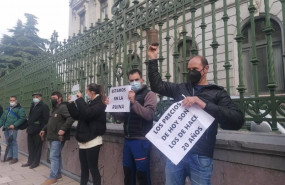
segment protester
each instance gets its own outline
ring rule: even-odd
[[[77,95],[77,99],[73,102],[70,95],[69,100],[68,109],[71,115],[74,119],[78,120],[78,124],[76,130],[76,138],[78,142],[79,148],[79,156],[81,167],[81,176],[80,185],[87,185],[89,178],[89,171],[90,171],[94,185],[101,185],[101,178],[100,173],[98,167],[98,162],[100,147],[102,146],[103,142],[102,136],[105,132],[106,128],[106,118],[105,107],[106,109],[105,101],[105,97],[104,93],[103,86],[94,83],[87,85],[86,93],[89,99],[88,103],[85,102],[82,93],[78,92]]]
[[[0,119],[3,113],[3,108],[0,104]],[[1,143],[0,146],[0,158],[1,156],[1,151],[2,153],[1,147]],[[1,139],[1,135],[0,137]]]
[[[3,112],[3,108],[0,104],[0,118],[2,116]]]
[[[175,102],[183,100],[182,103],[184,107],[190,107],[195,104],[197,105],[216,119],[205,132],[200,139],[186,155],[178,165],[173,164],[170,160],[167,160],[165,171],[166,173],[166,185],[184,185],[186,176],[189,176],[192,185],[210,185],[213,167],[213,154],[216,138],[218,123],[220,124],[221,128],[225,129],[236,130],[240,129],[244,122],[244,117],[242,113],[233,102],[223,87],[214,84],[210,84],[207,80],[207,75],[209,68],[208,61],[203,56],[194,56],[188,63],[187,83],[183,83],[179,84],[162,81],[161,77],[158,71],[158,48],[154,46],[149,46],[148,51],[149,62],[148,63],[148,75],[150,82],[151,89],[156,93],[173,98]]]
[[[27,163],[23,164],[22,167],[28,167],[32,169],[38,166],[40,162],[42,147],[43,142],[40,135],[39,134],[40,132],[47,123],[49,118],[49,109],[47,105],[43,103],[42,99],[42,95],[39,93],[33,93],[32,95],[33,99],[33,103],[31,105],[29,114],[28,119],[27,135],[28,147],[28,152],[29,154]]]
[[[9,102],[10,104],[7,109],[5,109],[0,119],[0,129],[3,125],[4,136],[5,134],[6,143],[8,146],[8,141],[10,136],[12,135],[13,139],[10,145],[9,151],[8,151],[6,161],[4,158],[4,162],[9,161],[10,164],[14,164],[14,163],[18,162],[18,148],[17,139],[18,127],[26,121],[26,116],[25,111],[18,102],[16,96],[10,96]]]
[[[124,179],[124,185],[136,185],[136,175],[140,185],[151,185],[150,175],[150,171],[149,167],[150,157],[151,144],[145,137],[146,133],[152,128],[154,115],[156,109],[157,103],[157,98],[156,94],[149,90],[148,90],[146,85],[143,85],[144,80],[143,80],[141,71],[137,69],[133,69],[128,73],[128,77],[130,85],[132,86],[132,90],[128,92],[128,97],[130,101],[131,105],[131,109],[129,113],[110,113],[118,120],[124,121],[124,132],[125,138],[123,152],[123,165],[125,178]],[[107,99],[106,103],[109,104],[109,100]]]
[[[46,134],[46,137],[49,142],[50,146],[50,163],[51,161],[50,173],[49,177],[46,181],[41,184],[44,185],[48,185],[53,184],[57,182],[57,180],[61,178],[62,160],[61,151],[65,143],[65,141],[70,139],[70,130],[71,126],[74,121],[72,117],[70,115],[68,111],[67,107],[65,103],[62,103],[63,99],[62,94],[59,92],[53,92],[51,95],[51,100],[52,108],[48,122],[44,127],[40,133],[42,137]]]

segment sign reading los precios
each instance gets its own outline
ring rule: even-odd
[[[208,127],[214,122],[214,118],[196,105],[191,106],[190,108],[186,108],[182,105],[182,101],[173,104],[163,115],[160,119],[147,134],[146,137],[148,139],[165,155],[176,165],[177,165],[200,138]]]
[[[105,111],[108,112],[130,112],[130,101],[128,97],[128,94],[131,89],[131,87],[129,84],[128,86],[124,86],[114,87],[110,88],[109,99],[109,103],[107,106]]]

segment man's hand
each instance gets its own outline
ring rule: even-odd
[[[134,103],[135,101],[135,93],[132,89],[130,92],[129,90],[128,97],[131,103]]]
[[[182,105],[188,108],[189,106],[190,108],[193,104],[197,104],[200,108],[204,109],[206,107],[206,103],[204,102],[196,96],[190,96],[186,97],[182,102]]]
[[[7,128],[12,129],[16,128],[13,126],[15,125],[11,125]]]
[[[44,136],[45,135],[45,131],[41,131],[39,134],[40,136]]]
[[[150,45],[148,49],[148,56],[149,60],[156,59],[158,58],[158,48],[159,47],[155,46]]]
[[[65,131],[61,130],[59,130],[58,133],[59,136],[61,136],[65,134]]]

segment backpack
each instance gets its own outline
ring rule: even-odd
[[[17,127],[17,129],[23,130],[27,128],[28,126],[28,122],[26,118],[25,120],[22,124]],[[16,118],[19,119],[18,115],[17,115],[8,108],[9,113]]]

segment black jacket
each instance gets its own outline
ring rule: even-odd
[[[27,133],[30,134],[39,134],[39,133],[48,122],[49,116],[49,110],[48,106],[41,101],[36,105],[35,107],[33,102],[31,105],[30,110],[28,118],[28,122]]]
[[[76,130],[76,139],[80,142],[87,142],[95,138],[104,134],[106,130],[106,114],[105,110],[106,106],[102,101],[100,95],[93,100],[88,103],[85,102],[83,98],[79,98],[73,103],[68,104],[68,109],[70,113],[70,114],[74,119],[78,120],[78,124]]]
[[[237,130],[241,128],[244,122],[244,115],[237,107],[233,102],[230,97],[224,89],[225,88],[215,85],[208,85],[203,88],[194,94],[193,87],[188,83],[184,83],[178,84],[167,82],[163,82],[158,71],[158,65],[157,60],[151,60],[148,64],[148,73],[151,89],[155,92],[165,96],[172,97],[175,102],[180,101],[184,99],[183,95],[186,96],[197,96],[206,103],[205,111],[216,119],[203,135],[200,139],[190,151],[192,153],[198,154],[210,157],[212,157],[214,149],[216,138],[218,123],[220,124],[221,128],[231,130]]]

